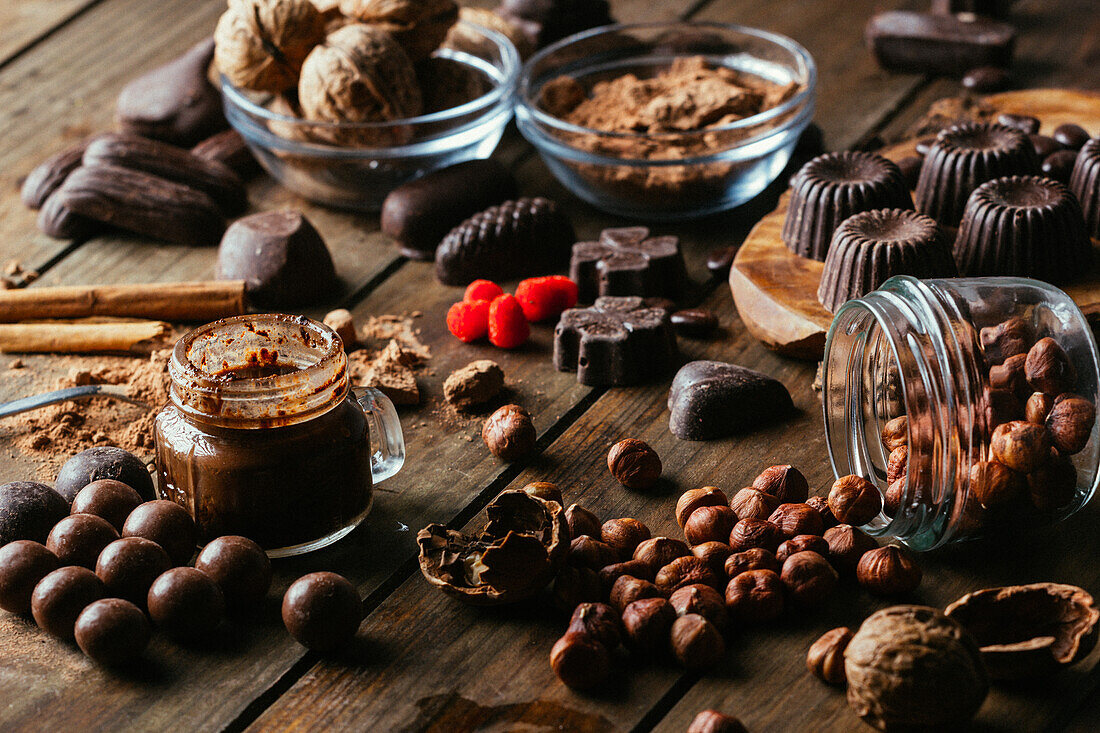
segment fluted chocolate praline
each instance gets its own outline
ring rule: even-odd
[[[954,248],[956,261],[963,276],[1001,275],[1030,277],[1053,283],[1066,282],[1092,270],[1092,252],[1079,203],[1066,186],[1051,179],[1038,176],[1012,176],[993,180],[979,186],[970,197]]]
[[[1039,162],[1032,145],[1022,131],[998,124],[963,123],[940,132],[925,158],[915,192],[916,209],[920,212],[930,216],[945,227],[957,227],[961,220],[970,194],[979,186],[989,180],[1006,176],[1035,174],[1039,172]]]
[[[911,210],[881,209],[861,213],[848,218],[837,229],[827,258],[817,298],[832,313],[848,300],[862,296],[880,286],[891,277],[898,275],[911,275],[918,278],[955,277],[957,272],[950,245],[938,224],[931,218]]]
[[[1070,189],[1080,203],[1086,224],[1086,230],[1091,237],[1100,239],[1100,138],[1093,138],[1084,145],[1077,156],[1070,180]]]
[[[817,156],[802,167],[793,179],[791,199],[781,236],[789,249],[796,254],[820,261],[825,261],[834,232],[841,222],[856,213],[881,208],[913,209],[913,202],[903,174],[894,162],[876,154],[856,151],[842,151]]]

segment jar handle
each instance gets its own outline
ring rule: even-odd
[[[379,449],[372,454],[371,461],[372,481],[376,484],[396,474],[402,467],[405,460],[405,444],[398,414],[391,400],[377,389],[366,387],[352,389],[353,395],[367,417],[370,427],[370,432],[377,437]]]

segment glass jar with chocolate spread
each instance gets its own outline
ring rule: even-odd
[[[198,523],[202,543],[223,535],[242,535],[257,541],[273,557],[300,554],[329,545],[352,531],[370,512],[374,484],[397,473],[404,461],[404,444],[399,420],[391,401],[375,389],[350,389],[347,359],[338,336],[327,326],[307,318],[283,315],[248,315],[221,320],[198,328],[177,341],[169,364],[170,402],[156,417],[155,436],[161,495],[186,507]]]
[[[822,376],[825,432],[835,474],[867,477],[881,492],[883,511],[863,528],[872,534],[897,538],[920,550],[1004,530],[1017,531],[1060,520],[1078,511],[1091,497],[1097,487],[1100,450],[1095,414],[1100,373],[1096,341],[1084,315],[1065,292],[1037,280],[1001,278],[922,280],[904,276],[891,278],[878,290],[848,302],[838,310],[827,337]]]

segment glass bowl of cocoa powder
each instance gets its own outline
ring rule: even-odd
[[[537,149],[555,176],[576,195],[604,211],[639,220],[673,220],[690,218],[734,208],[757,195],[782,171],[813,114],[816,92],[816,66],[808,51],[788,37],[748,27],[713,23],[651,23],[608,26],[572,36],[543,50],[528,61],[520,74],[516,115],[520,131]]]

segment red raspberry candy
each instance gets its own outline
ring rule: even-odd
[[[482,300],[471,302],[459,302],[452,305],[448,311],[446,317],[447,326],[450,333],[463,342],[470,343],[484,338],[489,332],[489,320],[490,302]]]
[[[519,302],[528,321],[537,322],[556,318],[565,310],[575,305],[578,299],[578,286],[568,277],[554,275],[542,277],[530,278],[522,281],[518,284],[515,297]]]
[[[467,287],[465,291],[463,300],[467,302],[482,301],[490,302],[504,293],[503,289],[498,285],[491,281],[483,279],[478,279],[470,283]]]
[[[519,303],[513,295],[501,295],[493,300],[489,307],[488,329],[490,342],[497,347],[508,349],[515,348],[526,341],[530,333],[530,328]]]

